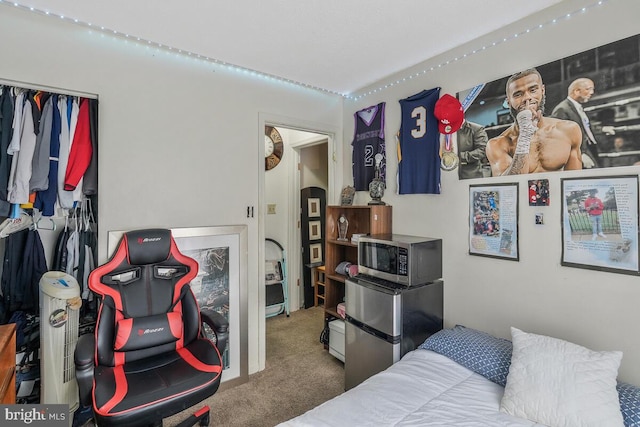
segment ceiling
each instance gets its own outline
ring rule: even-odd
[[[558,0],[335,0],[173,0],[55,0],[16,0],[19,5],[98,26],[249,69],[341,94],[351,93],[394,73],[410,67],[562,1]]]

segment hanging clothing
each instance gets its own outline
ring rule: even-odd
[[[71,233],[70,227],[65,226],[58,236],[54,250],[54,254],[52,266],[51,270],[66,272],[67,260],[68,256],[67,251],[67,242]]]
[[[35,147],[32,160],[32,171],[29,186],[30,193],[46,190],[49,185],[48,174],[49,176],[51,132],[53,117],[53,97],[43,93],[41,100],[45,102],[44,103],[40,120],[40,130],[37,135]]]
[[[57,180],[58,186],[58,202],[60,207],[64,209],[69,209],[73,208],[73,193],[69,191],[64,190],[64,182],[69,155],[70,149],[70,134],[72,114],[72,106],[70,109],[68,100],[72,97],[61,95],[58,103],[61,119],[61,123],[59,141],[58,172]]]
[[[55,215],[55,205],[57,200],[58,188],[57,182],[58,176],[58,161],[60,146],[60,130],[61,123],[60,112],[58,104],[58,95],[53,95],[50,100],[51,102],[51,126],[49,150],[48,186],[45,190],[37,191],[34,207],[43,213],[41,215],[49,217]]]
[[[92,153],[91,160],[83,178],[83,193],[86,195],[95,195],[98,191],[98,110],[98,99],[89,99],[90,134],[92,147]]]
[[[10,168],[13,156],[7,152],[12,136],[13,119],[14,113],[14,97],[11,88],[7,87],[3,87],[0,96],[0,216],[9,217],[10,209],[10,203],[8,203],[8,187]]]
[[[39,283],[44,273],[48,271],[44,250],[39,234],[38,230],[27,230],[27,238],[19,272],[19,285],[23,290],[22,304],[20,309],[28,313],[37,314],[39,310]]]
[[[8,189],[8,202],[15,204],[22,204],[29,203],[29,183],[32,171],[32,161],[36,143],[36,135],[34,125],[32,109],[32,101],[26,98],[22,110],[21,122],[17,124],[19,128],[19,146],[14,155],[11,167],[10,177]],[[16,134],[16,123],[14,122],[14,138]]]
[[[29,230],[25,229],[13,233],[5,238],[5,248],[3,260],[3,268],[0,283],[0,287],[2,290],[2,297],[4,316],[1,323],[6,323],[10,314],[22,307],[23,291],[19,285],[20,270],[21,260],[25,250]]]
[[[26,95],[24,91],[20,91],[17,95],[15,99],[14,106],[14,111],[12,125],[12,136],[7,150],[8,154],[13,155],[20,150],[20,143],[23,115],[25,99]]]
[[[79,255],[79,232],[75,229],[71,231],[66,245],[67,259],[66,268],[65,272],[78,280],[77,273],[78,275]],[[82,283],[79,280],[78,283]]]
[[[74,191],[74,195],[73,200],[78,202],[82,200],[82,188],[81,181],[91,161],[92,153],[92,148],[90,132],[89,105],[88,99],[82,98],[79,104],[78,115],[71,145],[64,183],[64,189],[68,191]]]

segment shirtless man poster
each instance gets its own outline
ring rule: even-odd
[[[545,88],[538,70],[532,68],[512,75],[506,82],[506,101],[515,122],[499,135],[489,140],[486,149],[486,154],[491,167],[492,176],[524,174],[550,171],[582,169],[580,147],[582,140],[581,130],[575,122],[543,116],[545,100]]]
[[[640,56],[638,52],[640,33],[626,38],[546,63],[536,65],[527,71],[528,65],[498,79],[478,84],[471,88],[458,92],[457,97],[465,107],[465,119],[483,126],[488,138],[483,162],[490,170],[491,177],[508,175],[571,170],[620,166],[614,160],[623,159],[624,167],[634,168],[633,156],[640,156],[640,72]],[[579,98],[572,95],[574,82],[588,82],[585,94],[582,90]],[[615,149],[615,139],[619,137],[625,138],[625,150],[621,152]],[[575,117],[558,113],[568,103],[572,112],[575,106]],[[576,128],[563,120],[575,122],[580,130],[579,137]],[[575,146],[577,137],[583,139],[580,147]],[[585,160],[590,152],[593,162]],[[460,179],[475,178],[461,176]]]

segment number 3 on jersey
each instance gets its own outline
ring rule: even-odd
[[[426,134],[427,128],[426,130],[427,111],[424,106],[418,106],[413,109],[411,113],[411,117],[415,119],[416,123],[416,127],[411,130],[411,136],[416,139],[421,138]]]

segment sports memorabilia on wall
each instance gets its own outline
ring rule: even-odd
[[[270,170],[274,168],[279,164],[281,159],[282,159],[284,150],[282,137],[276,128],[271,126],[265,126],[265,170]]]
[[[542,179],[540,180],[528,180],[528,192],[529,206],[549,206],[550,200],[549,179]]]
[[[543,64],[530,64],[515,73],[481,85],[480,91],[465,111],[465,118],[484,128],[488,138],[483,164],[491,164],[491,176],[616,167],[638,164],[640,145],[640,74],[629,70],[637,70],[640,65],[638,50],[640,39],[639,34]],[[526,98],[516,89],[526,81],[535,82],[536,92],[528,103],[536,113],[535,125],[530,121],[535,134],[529,142],[522,141],[520,153],[516,153],[516,144],[505,145],[507,136],[512,140],[518,136],[518,128],[515,124],[522,98]],[[540,150],[535,156],[535,162],[529,162],[526,170],[515,168],[519,164],[513,158],[528,153]],[[459,99],[465,99],[474,89],[459,92]],[[573,127],[575,122],[581,132],[562,132]],[[562,143],[563,149],[558,151],[545,149]],[[544,131],[551,128],[556,129],[553,134]],[[540,141],[551,143],[540,145]]]
[[[623,175],[586,178],[561,178],[562,222],[562,254],[561,265],[565,266],[636,275],[640,274],[640,262],[638,246],[638,175]]]
[[[355,126],[354,133],[354,138],[352,142],[352,166],[355,191],[368,191],[370,182],[372,181],[375,175],[375,161],[374,156],[381,153],[382,157],[380,169],[380,178],[385,183],[386,165],[385,140],[384,129],[385,101],[376,105],[357,111],[354,115]]]
[[[434,115],[438,120],[439,133],[443,136],[443,142],[440,147],[441,168],[447,171],[454,170],[459,165],[459,157],[455,152],[452,140],[452,135],[459,130],[464,120],[464,112],[461,103],[454,97],[448,94],[444,94],[436,103],[434,111]]]
[[[519,261],[518,216],[518,186],[515,182],[489,186],[483,185],[470,185],[469,190],[469,254]]]
[[[439,98],[440,88],[437,87],[429,90],[424,90],[414,95],[399,101],[401,108],[401,125],[398,135],[398,182],[399,194],[440,194],[440,167],[439,144],[438,122],[434,114],[434,107]]]

